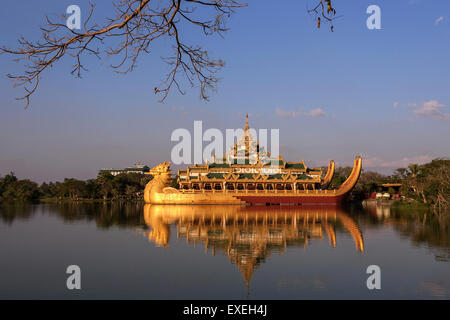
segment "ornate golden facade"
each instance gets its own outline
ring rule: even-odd
[[[164,204],[291,204],[316,203],[336,203],[345,199],[358,180],[362,166],[362,161],[360,157],[355,158],[354,168],[351,174],[339,189],[331,190],[327,189],[334,175],[335,165],[334,161],[330,161],[327,172],[324,176],[321,168],[310,168],[303,162],[286,162],[281,155],[276,159],[270,158],[270,154],[261,148],[251,133],[247,118],[246,125],[242,135],[238,141],[221,160],[213,158],[213,162],[200,165],[189,166],[184,170],[178,170],[177,177],[178,189],[169,186],[172,180],[169,162],[162,163],[150,170],[149,174],[153,175],[154,179],[147,184],[144,193],[145,203]]]

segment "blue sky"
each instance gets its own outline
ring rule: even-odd
[[[341,18],[335,22],[334,33],[325,27],[318,29],[306,11],[307,0],[288,0],[284,1],[250,0],[247,7],[238,10],[228,23],[230,29],[223,39],[219,37],[204,38],[200,32],[190,29],[182,35],[195,43],[205,45],[213,56],[225,60],[226,66],[218,75],[221,79],[209,102],[200,101],[198,89],[186,87],[187,95],[180,95],[173,91],[164,103],[158,103],[152,89],[159,84],[168,69],[159,58],[167,53],[167,41],[156,42],[150,55],[142,56],[135,71],[125,76],[114,74],[107,60],[85,59],[89,70],[80,80],[70,75],[72,59],[65,59],[44,74],[38,92],[33,96],[31,109],[23,110],[24,103],[14,99],[22,94],[22,88],[14,88],[6,73],[18,74],[23,70],[23,64],[13,62],[11,56],[0,54],[0,176],[12,170],[21,178],[28,177],[37,181],[60,180],[66,177],[88,178],[95,177],[99,168],[125,166],[141,161],[150,165],[170,159],[171,133],[176,128],[193,129],[193,120],[203,120],[203,128],[243,128],[246,113],[250,114],[250,125],[255,128],[280,128],[281,152],[287,160],[298,161],[303,159],[312,166],[324,165],[332,158],[340,165],[351,165],[354,155],[364,155],[364,168],[388,173],[411,162],[426,162],[437,157],[448,157],[450,153],[450,61],[450,2],[417,0],[336,1],[335,6]],[[82,15],[88,11],[87,1],[30,1],[3,1],[0,13],[1,45],[14,47],[19,34],[31,39],[39,39],[38,26],[44,22],[45,15],[56,16],[62,14],[70,4],[80,4]],[[381,30],[368,30],[366,26],[366,9],[371,3],[381,7]],[[108,1],[97,1],[95,20],[100,24],[111,12]]]

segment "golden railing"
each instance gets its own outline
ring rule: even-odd
[[[336,189],[330,190],[236,190],[238,189],[232,190],[207,190],[203,189],[199,190],[189,189],[179,189],[180,193],[192,194],[195,193],[213,193],[236,194],[269,194],[267,193],[276,194],[294,194],[317,195],[335,195],[337,190]]]

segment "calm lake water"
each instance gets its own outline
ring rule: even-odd
[[[155,206],[138,203],[99,203],[69,204],[6,205],[0,206],[0,299],[45,299],[49,298],[78,299],[122,298],[127,299],[344,299],[403,299],[407,298],[450,299],[450,220],[420,212],[395,210],[385,206],[336,208],[331,206],[321,207],[256,207],[216,206]],[[66,268],[70,265],[78,265],[81,269],[81,290],[68,290]],[[370,275],[365,272],[369,265],[378,265],[381,270],[381,290],[368,290],[365,283]]]

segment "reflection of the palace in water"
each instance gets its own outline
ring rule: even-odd
[[[68,264],[79,263],[85,272],[85,280],[90,286],[83,289],[84,297],[188,298],[230,298],[243,297],[242,278],[252,285],[252,298],[346,298],[369,298],[374,295],[366,289],[366,267],[371,264],[378,264],[384,271],[382,298],[414,297],[449,297],[448,264],[450,260],[450,215],[439,215],[412,207],[403,208],[376,201],[361,204],[353,203],[341,208],[332,206],[256,206],[250,207],[228,206],[167,206],[145,205],[141,202],[69,202],[41,204],[6,203],[0,204],[0,256],[5,257],[0,265],[0,274],[9,274],[0,288],[0,298],[13,296],[29,298],[42,297],[42,283],[39,279],[46,279],[47,295],[54,297],[64,297],[67,293],[61,290],[61,272]],[[136,233],[144,233],[145,238],[136,237]],[[27,269],[33,264],[32,273]]]
[[[356,250],[362,252],[364,248],[363,237],[355,221],[340,208],[336,206],[270,207],[210,206],[154,205],[146,204],[144,208],[144,221],[150,229],[145,231],[149,240],[160,246],[165,247],[169,245],[171,225],[175,223],[177,230],[177,238],[185,238],[187,243],[203,243],[207,252],[210,248],[213,256],[216,252],[224,253],[229,257],[230,261],[239,268],[248,286],[252,275],[261,262],[265,261],[272,251],[283,252],[285,248],[290,246],[305,247],[309,241],[323,239],[326,234],[331,246],[335,248],[337,244],[335,228],[340,225],[350,233],[354,241]]]

